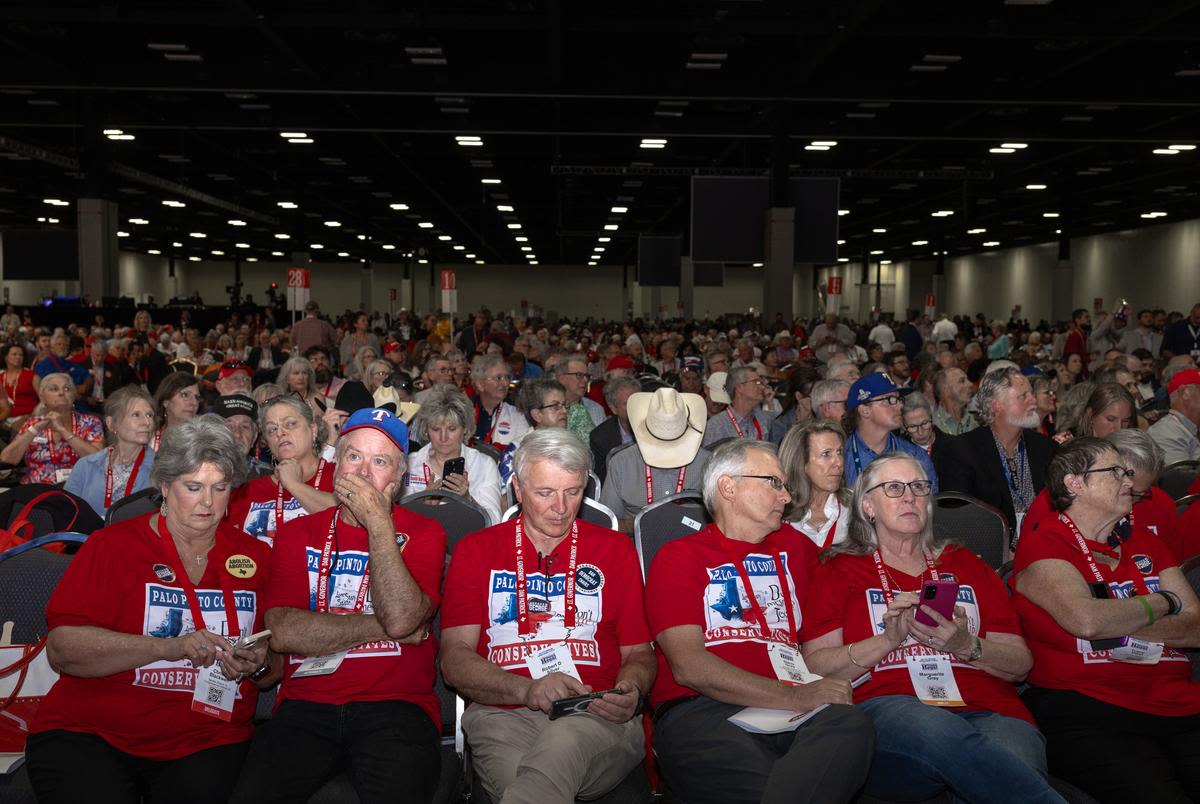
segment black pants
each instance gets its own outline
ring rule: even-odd
[[[1200,801],[1200,715],[1170,717],[1147,714],[1106,703],[1074,691],[1031,688],[1022,697],[1046,737],[1048,763],[1050,774],[1071,783],[1103,802],[1154,802],[1158,804]]]
[[[831,705],[794,731],[775,735],[759,735],[746,732],[726,719],[743,708],[700,697],[669,708],[655,725],[654,748],[667,785],[680,800],[695,804],[764,804],[814,802],[834,804],[851,800],[866,780],[874,751],[875,737],[871,717],[853,706]]]
[[[119,750],[96,735],[62,730],[53,730],[30,735],[27,740],[26,763],[30,779],[40,804],[140,804],[210,804],[228,799],[250,744],[245,742],[205,749],[175,760],[163,761],[140,758]]]
[[[381,802],[430,802],[437,787],[440,773],[440,733],[422,708],[404,701],[351,702],[342,706],[290,700],[281,704],[273,717],[259,728],[230,801],[257,804],[264,802],[303,802],[340,771],[345,771],[362,804]]]

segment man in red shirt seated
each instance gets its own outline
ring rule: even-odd
[[[874,749],[874,732],[869,717],[853,706],[850,681],[814,678],[805,670],[798,641],[815,549],[808,538],[792,527],[781,528],[782,515],[792,496],[771,443],[739,439],[717,448],[706,465],[702,481],[704,500],[715,521],[698,533],[669,542],[656,554],[647,579],[647,610],[658,649],[659,672],[651,698],[655,708],[654,747],[668,787],[681,800],[692,802],[845,802],[854,798],[866,779]],[[746,707],[795,712],[797,725],[769,734],[748,732],[728,720]],[[802,713],[814,713],[804,722],[798,722]]]
[[[446,579],[442,618],[441,666],[447,684],[472,700],[461,721],[478,776],[490,797],[496,802],[569,802],[578,798],[597,799],[618,785],[645,757],[640,703],[654,680],[655,660],[645,619],[640,567],[629,537],[577,519],[591,461],[590,450],[569,429],[537,429],[523,439],[514,456],[514,489],[523,511],[516,518],[468,536],[455,549]],[[554,702],[591,693],[605,693],[586,704],[588,711],[556,718]]]
[[[273,649],[287,656],[277,711],[257,734],[231,801],[248,803],[304,801],[339,771],[346,770],[361,801],[431,801],[438,782],[440,763],[440,705],[434,690],[435,645],[428,632],[437,605],[447,540],[441,525],[393,504],[406,469],[407,427],[386,410],[365,408],[348,417],[338,441],[334,488],[336,507],[287,522],[276,532],[269,584],[262,603]]]

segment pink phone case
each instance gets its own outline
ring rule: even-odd
[[[927,581],[923,585],[920,597],[920,604],[926,605],[933,609],[947,619],[953,620],[953,612],[957,597],[959,586],[958,582],[942,581],[935,582]],[[915,616],[915,620],[929,627],[936,627],[937,623],[918,607]]]

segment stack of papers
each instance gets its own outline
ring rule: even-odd
[[[829,705],[825,704],[803,713],[788,710],[754,707],[746,707],[728,718],[729,722],[750,733],[763,734],[777,734],[795,730]],[[868,672],[852,681],[852,688],[856,688],[870,680],[872,674]]]

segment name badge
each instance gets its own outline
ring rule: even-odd
[[[911,681],[917,697],[925,704],[943,707],[961,707],[966,705],[958,688],[948,655],[943,654],[919,656],[909,655],[905,657]]]
[[[565,644],[558,643],[527,654],[525,660],[532,678],[537,680],[556,672],[568,675],[583,683],[568,648]]]
[[[322,656],[305,658],[293,674],[294,678],[329,675],[336,671],[346,657],[348,651],[342,651]]]
[[[1110,657],[1113,661],[1136,664],[1151,665],[1157,664],[1162,656],[1164,645],[1160,643],[1129,637],[1127,643],[1111,650]]]
[[[55,472],[55,484],[66,483],[71,473],[71,469],[67,468],[62,469],[57,469]]]
[[[810,671],[803,659],[800,652],[791,646],[779,643],[769,643],[768,648],[768,655],[777,678],[781,682],[787,685],[796,686],[820,680],[822,677]]]
[[[191,709],[195,712],[214,717],[225,722],[231,721],[235,700],[238,682],[225,675],[218,660],[208,667],[200,669],[197,673]]]

